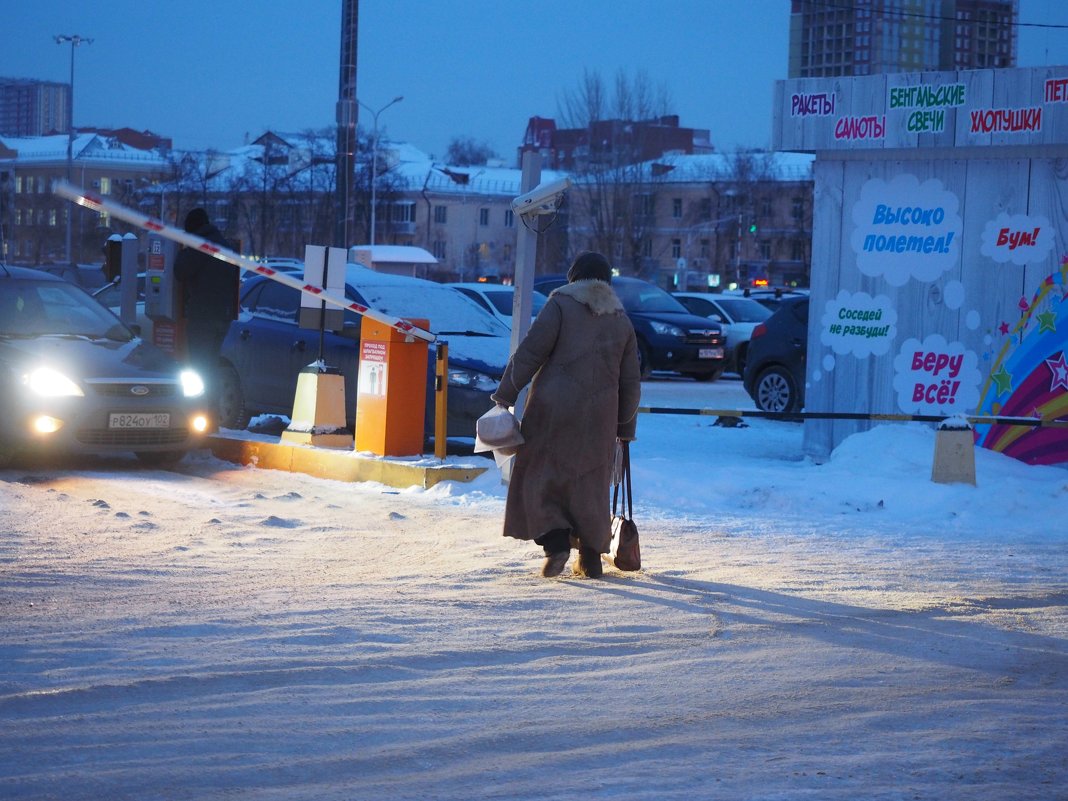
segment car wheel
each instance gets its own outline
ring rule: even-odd
[[[185,456],[186,451],[159,451],[145,452],[135,452],[135,456],[143,463],[150,466],[163,468],[176,466]]]
[[[218,420],[220,427],[238,430],[246,429],[250,418],[245,406],[245,400],[238,373],[230,364],[220,365],[219,372],[219,384],[217,400],[218,412]]]
[[[652,372],[652,368],[647,345],[639,339],[638,344],[638,352],[640,376],[642,380],[649,378]]]
[[[788,371],[781,367],[775,366],[766,369],[760,374],[755,384],[755,401],[758,408],[766,412],[786,413],[797,411],[800,407],[800,403],[798,389],[793,378]]]

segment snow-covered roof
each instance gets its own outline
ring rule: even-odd
[[[437,260],[431,253],[421,247],[396,245],[379,245],[355,245],[349,248],[350,258],[356,263],[365,263],[356,256],[363,254],[369,255],[372,264],[389,264],[393,263],[410,264],[436,264]]]
[[[72,143],[72,159],[78,161],[91,161],[95,164],[108,163],[128,166],[135,163],[142,167],[162,168],[166,161],[155,151],[146,151],[126,145],[116,138],[93,133],[83,133],[75,136]],[[14,137],[0,136],[0,144],[15,154],[12,158],[0,160],[18,163],[65,162],[67,157],[68,136],[63,134],[35,137]]]

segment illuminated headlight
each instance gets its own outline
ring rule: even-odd
[[[83,390],[72,380],[56,370],[49,368],[38,368],[25,376],[24,381],[30,390],[41,396],[49,397],[84,396]]]
[[[669,324],[655,321],[651,321],[650,325],[657,334],[664,336],[672,336],[680,338],[685,338],[686,334],[683,330],[676,326]]]
[[[183,391],[184,397],[196,397],[202,395],[205,390],[205,385],[198,373],[192,370],[183,370],[180,374],[180,379]]]
[[[448,383],[451,385],[472,388],[480,391],[491,392],[495,391],[498,386],[498,382],[485,374],[473,371],[458,369],[450,369],[449,374]]]

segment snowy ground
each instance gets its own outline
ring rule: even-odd
[[[0,471],[0,796],[7,799],[907,799],[1068,799],[1068,470],[1027,466],[988,452],[977,453],[978,487],[930,482],[934,434],[922,424],[884,426],[848,440],[824,466],[801,458],[801,426],[755,419],[746,429],[714,427],[713,418],[645,415],[634,450],[637,511],[646,569],[635,575],[607,569],[604,580],[540,579],[540,549],[499,536],[504,492],[494,468],[477,482],[403,491],[234,466],[198,453],[174,472],[146,471],[127,459],[93,460],[56,467],[26,465]],[[658,379],[642,388],[646,405],[752,409],[737,380],[708,385]]]

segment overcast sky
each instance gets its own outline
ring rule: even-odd
[[[511,164],[529,116],[557,117],[562,94],[578,89],[584,70],[597,71],[610,82],[621,68],[632,76],[639,70],[668,91],[684,126],[710,129],[713,143],[719,149],[769,145],[773,81],[786,77],[790,0],[541,0],[531,3],[496,0],[361,0],[359,12],[358,93],[361,100],[376,111],[400,94],[405,99],[379,115],[380,128],[388,135],[440,157],[456,135],[485,141]],[[75,52],[75,124],[146,129],[171,137],[178,148],[232,148],[268,128],[289,132],[334,125],[338,89],[341,0],[256,0],[182,0],[164,5],[128,0],[89,3],[79,0],[37,0],[5,4],[0,32],[0,75],[68,82],[71,47],[54,43],[54,34],[74,34],[95,39]],[[1020,22],[1055,24],[1063,28],[1020,27],[1020,65],[1068,64],[1068,3],[1063,0],[1021,0]],[[360,125],[371,127],[371,114],[360,109]]]

